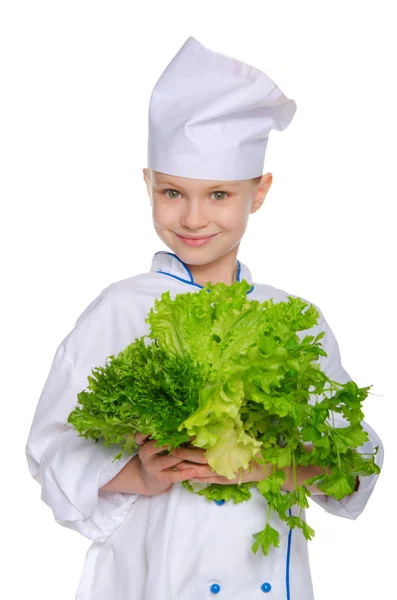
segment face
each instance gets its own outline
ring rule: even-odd
[[[153,223],[157,234],[167,247],[189,265],[204,265],[221,259],[231,253],[235,256],[240,242],[245,232],[249,216],[261,207],[272,180],[272,175],[268,172],[257,185],[251,180],[232,181],[228,182],[187,178],[168,175],[149,169],[142,169],[151,203]],[[187,245],[182,236],[190,237],[213,236],[204,244]]]

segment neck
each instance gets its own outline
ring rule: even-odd
[[[213,285],[219,282],[221,282],[227,285],[231,285],[237,281],[238,266],[237,259],[237,248],[233,248],[233,250],[226,255],[212,262],[202,265],[193,265],[186,263],[189,268],[193,278],[194,283],[204,286],[208,281]]]

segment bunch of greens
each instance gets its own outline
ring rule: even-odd
[[[279,546],[279,533],[268,524],[271,509],[292,528],[299,527],[308,540],[315,534],[301,517],[303,508],[308,508],[309,486],[315,484],[326,494],[339,499],[354,492],[355,475],[365,476],[380,472],[372,454],[366,456],[356,451],[369,437],[360,424],[364,416],[361,408],[370,388],[359,388],[353,381],[343,384],[333,381],[321,370],[318,358],[327,355],[319,342],[326,333],[298,335],[318,324],[319,313],[314,306],[291,296],[284,302],[247,300],[250,285],[244,280],[231,285],[207,283],[199,292],[179,294],[172,300],[168,290],[155,302],[146,319],[150,327],[150,334],[137,339],[116,356],[108,356],[104,367],[95,367],[88,379],[88,388],[78,394],[78,404],[68,419],[81,436],[122,446],[116,458],[136,447],[134,433],[138,431],[157,440],[159,446],[170,445],[169,451],[188,443],[194,437],[193,445],[205,449],[209,465],[219,474],[231,479],[249,467],[252,460],[272,464],[272,473],[261,482],[248,484],[212,485],[197,489],[187,482],[182,483],[186,488],[211,500],[247,501],[251,496],[250,489],[254,484],[268,502],[267,521],[263,531],[254,534],[253,552],[260,547],[266,555],[271,545]],[[322,467],[323,473],[297,486],[296,466],[310,464]],[[292,469],[295,485],[292,492],[282,489],[286,476],[285,469]],[[341,413],[348,424],[344,427],[333,427],[333,413]],[[296,504],[301,508],[299,517],[291,515],[290,509]]]

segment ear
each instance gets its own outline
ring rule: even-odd
[[[262,205],[269,190],[272,183],[273,177],[272,173],[268,173],[263,175],[258,185],[255,190],[254,194],[254,198],[252,204],[250,214],[256,212]]]
[[[266,192],[267,193],[271,185],[273,180],[273,176],[272,173],[266,173],[268,174],[264,174],[261,179],[258,187],[263,188],[265,188]]]

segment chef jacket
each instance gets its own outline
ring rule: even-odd
[[[41,485],[43,501],[51,508],[58,523],[78,531],[93,542],[88,551],[76,598],[80,600],[201,600],[214,597],[224,600],[313,600],[313,594],[307,543],[300,528],[290,529],[272,510],[270,523],[280,534],[280,547],[271,547],[266,557],[260,548],[256,554],[251,551],[252,534],[264,529],[268,503],[253,485],[250,501],[240,503],[211,501],[188,491],[178,482],[165,493],[156,496],[98,491],[102,486],[115,477],[131,458],[129,454],[113,462],[116,450],[83,438],[69,424],[65,427],[69,413],[76,407],[78,393],[87,387],[87,377],[95,366],[104,365],[108,356],[117,354],[138,337],[149,334],[150,328],[145,319],[156,298],[169,289],[172,299],[177,294],[197,291],[203,287],[195,283],[188,267],[173,252],[161,251],[154,254],[150,271],[111,284],[94,299],[79,317],[73,329],[58,346],[34,416],[26,447],[27,460],[31,474]],[[355,520],[363,510],[375,486],[377,474],[360,478],[358,490],[340,500],[324,495],[313,495],[310,499],[332,514]],[[316,335],[321,331],[327,332],[321,343],[328,356],[320,356],[320,366],[331,379],[343,383],[351,379],[342,366],[337,341],[317,305],[320,314],[319,323],[305,333]],[[275,301],[287,301],[288,293],[266,284],[253,283],[251,273],[247,266],[238,261],[237,281],[244,279],[251,285],[246,297],[262,302],[271,298]],[[370,438],[358,451],[371,453],[379,446],[376,462],[381,468],[383,460],[383,447],[380,439],[367,423],[362,422]],[[347,424],[339,414],[334,414],[335,426]],[[300,509],[296,505],[289,513],[298,516]]]

